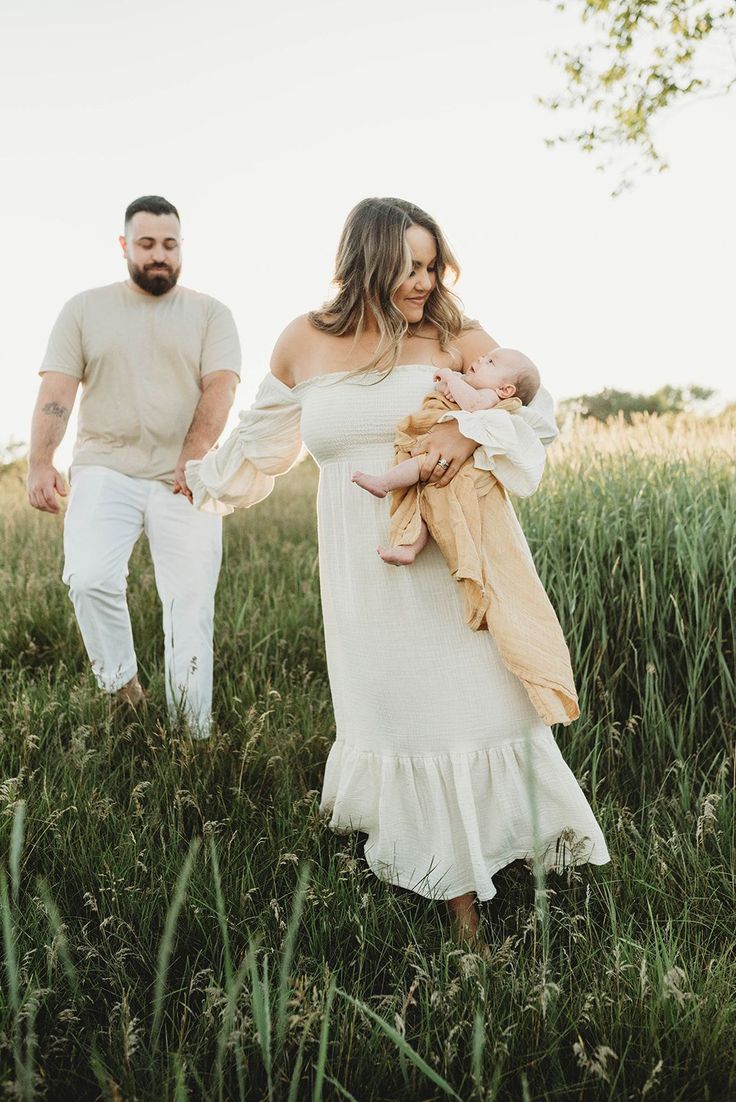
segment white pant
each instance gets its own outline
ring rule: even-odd
[[[69,587],[82,637],[99,686],[111,694],[135,676],[137,665],[126,598],[128,563],[134,544],[144,530],[148,538],[163,615],[167,704],[172,718],[182,712],[194,736],[205,737],[209,734],[212,693],[212,646],[215,593],[221,560],[221,519],[196,510],[183,495],[174,495],[168,485],[153,480],[133,478],[103,466],[75,468],[64,528],[65,559],[63,580]]]

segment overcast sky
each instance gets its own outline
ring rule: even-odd
[[[340,227],[352,205],[367,195],[397,195],[419,204],[439,220],[464,269],[458,290],[470,313],[500,342],[522,348],[539,363],[545,383],[557,398],[613,387],[649,391],[665,383],[700,382],[736,399],[731,322],[733,296],[736,97],[683,107],[656,131],[672,170],[645,179],[617,200],[609,197],[616,178],[596,172],[594,161],[571,148],[548,150],[543,140],[565,121],[535,103],[561,86],[549,54],[581,38],[580,24],[547,0],[443,0],[409,4],[397,0],[288,2],[132,0],[124,5],[98,0],[3,0],[0,16],[0,165],[3,181],[0,233],[5,255],[0,274],[5,348],[0,443],[27,438],[39,367],[51,325],[65,300],[84,289],[127,277],[117,241],[126,204],[142,193],[162,193],[180,208],[185,242],[182,282],[229,304],[241,333],[245,364],[236,406],[248,405],[268,364],[270,348],[285,323],[326,299]]]

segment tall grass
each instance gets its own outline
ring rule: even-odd
[[[154,701],[144,721],[125,722],[94,689],[61,576],[60,521],[28,510],[12,468],[0,479],[0,686],[0,900],[3,954],[0,1018],[0,1080],[8,1097],[62,1099],[358,1099],[618,1099],[717,1100],[734,1094],[734,636],[736,519],[731,421],[702,422],[680,418],[604,428],[582,424],[553,448],[542,490],[517,506],[541,575],[566,628],[581,696],[582,717],[556,736],[602,823],[613,857],[611,865],[549,877],[540,891],[524,865],[511,865],[496,877],[499,895],[482,909],[494,955],[490,965],[452,945],[444,907],[377,881],[362,861],[362,837],[332,835],[318,811],[323,764],[334,735],[320,622],[314,512],[315,470],[309,461],[284,478],[264,505],[226,521],[225,558],[218,595],[216,662],[217,735],[208,743],[192,743],[166,725],[158,606],[146,548],[135,549],[129,589],[140,664]]]

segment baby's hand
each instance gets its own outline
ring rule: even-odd
[[[445,396],[449,396],[448,377],[452,369],[442,368],[436,371],[432,380],[435,382],[435,390]]]

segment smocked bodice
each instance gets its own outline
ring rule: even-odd
[[[397,422],[413,409],[418,408],[425,394],[432,389],[433,367],[429,365],[399,365],[388,374],[343,372],[320,376],[297,385],[292,392],[301,404],[301,433],[303,441],[320,466],[335,462],[351,463],[361,459],[375,458],[383,452],[388,462],[392,455]]]

